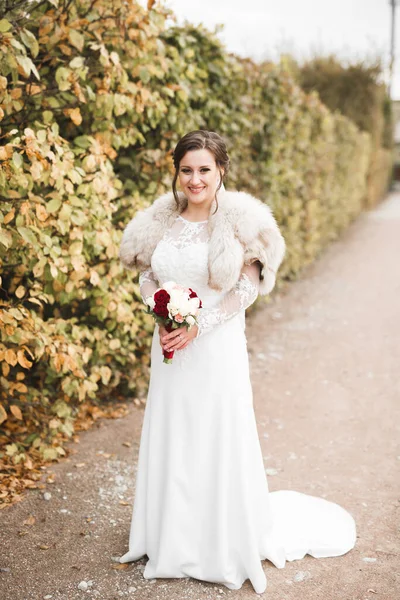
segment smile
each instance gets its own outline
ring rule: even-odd
[[[205,188],[206,187],[198,188],[193,188],[189,187],[189,188],[192,193],[197,194],[204,190]]]

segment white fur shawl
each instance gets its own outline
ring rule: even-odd
[[[216,206],[215,199],[212,203],[207,227],[209,231],[209,287],[219,291],[229,291],[239,279],[243,265],[259,260],[263,266],[260,275],[259,294],[266,295],[273,289],[277,270],[283,259],[285,252],[285,241],[279,229],[270,207],[248,193],[235,191],[227,191],[223,188],[218,193],[218,211],[213,215]],[[178,192],[180,204],[178,209],[172,192],[168,192],[155,200],[151,206],[138,212],[125,228],[119,254],[121,261],[126,268],[143,270],[151,267],[151,258],[155,248],[167,229],[171,227],[177,216],[187,207],[187,199],[183,192]]]

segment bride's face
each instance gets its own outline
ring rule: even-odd
[[[216,189],[218,186],[220,178],[220,173],[212,153],[207,149],[196,150],[188,151],[183,157],[180,162],[179,171],[179,182],[182,190],[188,199],[188,202],[198,205],[210,206],[215,196]]]

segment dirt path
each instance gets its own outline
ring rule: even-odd
[[[354,515],[359,530],[356,548],[344,557],[317,560],[310,557],[290,563],[282,571],[263,561],[269,584],[263,597],[273,600],[394,600],[400,596],[400,585],[396,578],[400,551],[395,529],[400,451],[396,446],[398,437],[400,385],[400,194],[394,194],[378,209],[364,215],[286,292],[246,321],[256,415],[270,489],[293,489],[325,497],[341,504]],[[80,437],[80,443],[72,445],[76,453],[53,468],[55,482],[46,487],[52,498],[44,499],[43,491],[32,491],[23,502],[1,513],[0,599],[5,600],[78,600],[86,597],[110,600],[122,598],[192,600],[224,598],[251,599],[257,598],[248,580],[240,591],[192,580],[143,580],[145,558],[119,571],[111,558],[123,554],[127,548],[134,477],[143,412],[133,405],[127,418],[116,421],[105,421]],[[88,591],[77,589],[81,581],[88,585]]]

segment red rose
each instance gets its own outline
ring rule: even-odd
[[[167,303],[170,301],[170,297],[169,293],[165,290],[164,289],[160,289],[154,294],[154,298],[155,302],[163,302]]]
[[[168,318],[168,310],[167,305],[170,301],[170,297],[169,293],[165,290],[161,289],[154,294],[155,305],[152,311],[157,315],[164,318]]]
[[[153,311],[156,315],[162,317],[162,318],[166,318],[169,316],[167,307],[164,305],[155,304]]]

